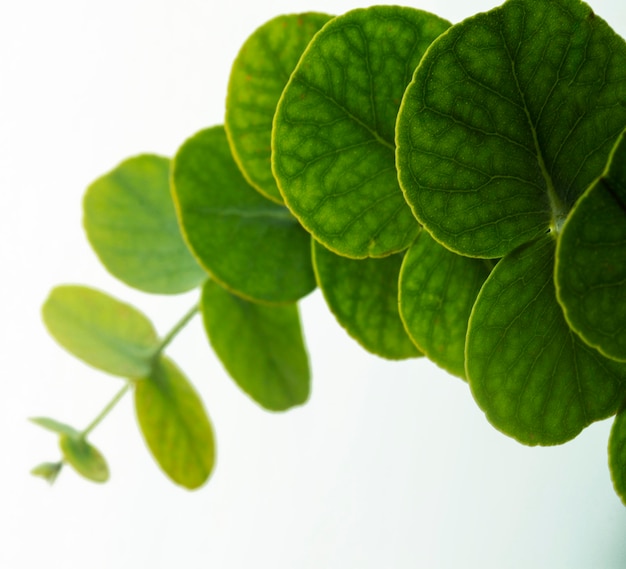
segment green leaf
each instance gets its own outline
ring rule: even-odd
[[[82,476],[94,482],[102,483],[107,481],[109,477],[109,471],[108,466],[101,452],[83,438],[78,438],[64,434],[60,436],[59,444],[63,454],[64,460],[69,464]]]
[[[602,177],[580,198],[563,227],[557,246],[557,259],[555,273],[558,297],[563,307],[567,321],[581,336],[584,340],[608,357],[626,362],[626,135],[622,134],[612,154],[608,165]]]
[[[41,477],[49,483],[49,484],[53,484],[57,478],[62,468],[64,462],[60,461],[55,463],[49,462],[42,463],[33,468],[30,472],[33,476]]]
[[[140,429],[153,456],[166,475],[174,482],[188,489],[196,489],[205,483],[213,470],[215,459],[215,445],[212,427],[201,400],[192,386],[183,374],[169,359],[159,358],[151,374],[135,384],[135,408]]]
[[[211,344],[227,371],[244,392],[265,408],[276,411],[284,410],[307,401],[310,390],[310,374],[307,354],[303,339],[297,305],[265,305],[250,302],[230,293],[214,282],[208,281],[204,286],[201,303],[204,325]]]
[[[271,171],[271,133],[273,117],[281,94],[302,53],[315,33],[330,19],[329,15],[311,12],[299,14],[281,15],[263,24],[243,44],[232,66],[226,103],[225,127],[234,157],[248,182],[266,197],[278,203],[284,202]]]
[[[475,259],[458,255],[441,246],[423,230],[405,255],[400,274],[399,300],[400,304],[400,314],[410,336],[422,352],[436,364],[458,377],[465,378],[465,345],[469,316],[480,289],[492,268],[492,261]]]
[[[30,418],[30,421],[39,426],[53,432],[60,434],[64,434],[70,437],[76,438],[80,437],[80,432],[76,429],[66,424],[62,423],[50,418],[42,417],[38,417],[34,418]]]
[[[401,253],[378,259],[351,259],[337,255],[315,241],[313,247],[313,260],[318,282],[330,309],[338,321],[354,339],[370,352],[389,359],[404,359],[421,355],[409,337],[400,318],[398,307],[398,279],[403,257]]]
[[[202,265],[220,284],[248,298],[271,302],[292,302],[304,296],[314,289],[315,282],[310,255],[310,237],[286,208],[264,198],[247,183],[233,160],[223,127],[218,126],[201,131],[183,144],[175,157],[173,169],[173,181],[174,195],[183,231],[192,250]]]
[[[84,225],[88,239],[104,266],[116,277],[128,285],[149,293],[174,294],[191,290],[204,281],[206,275],[190,253],[182,238],[170,192],[169,174],[170,162],[167,158],[151,155],[142,155],[125,160],[114,169],[91,184],[84,197]]]
[[[626,506],[626,408],[622,407],[616,416],[610,433],[608,449],[609,465],[611,476],[615,490],[624,504]]]
[[[449,27],[449,23],[426,12],[395,6],[376,6],[370,8],[354,10],[332,20],[314,37],[302,56],[283,93],[276,111],[272,136],[274,173],[286,204],[318,241],[335,252],[352,258],[378,257],[402,250],[409,246],[419,229],[404,199],[396,178],[394,128],[400,102],[413,71],[431,42]]]
[[[53,289],[42,307],[42,316],[47,329],[57,342],[75,356],[94,367],[114,375],[130,378],[143,377],[150,372],[153,355],[160,344],[156,333],[150,321],[140,312],[131,306],[91,288],[75,285],[63,285]]]
[[[397,159],[400,183],[418,220],[439,241],[450,249],[471,256],[498,258],[545,233],[550,227],[558,229],[573,204],[603,169],[614,142],[626,124],[626,43],[580,0],[508,0],[500,7],[460,22],[434,42],[417,69],[403,100],[397,123]]]
[[[499,261],[481,289],[470,317],[466,349],[466,367],[469,383],[476,401],[496,428],[526,444],[559,444],[573,438],[585,427],[616,412],[626,393],[626,365],[608,359],[586,344],[569,327],[557,302],[553,276],[555,241],[550,233],[538,241],[520,248]]]

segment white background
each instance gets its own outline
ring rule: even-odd
[[[203,127],[221,123],[229,67],[243,40],[259,25],[277,14],[311,10],[337,14],[365,4],[346,0],[289,0],[261,2],[178,0],[0,1],[0,376],[0,565],[3,569],[198,568],[346,569],[415,568],[622,568],[626,566],[626,511],[613,492],[605,457],[610,421],[594,425],[568,445],[552,448],[526,448],[496,432],[476,407],[466,385],[425,361],[390,363],[365,354],[333,321],[317,292],[303,302],[302,312],[315,380],[309,405],[281,415],[263,412],[231,383],[209,350],[198,319],[173,343],[170,352],[202,393],[215,427],[218,443],[218,465],[208,485],[193,493],[180,489],[165,479],[146,451],[136,427],[130,398],[123,401],[91,437],[108,458],[113,477],[105,486],[91,484],[66,468],[53,488],[28,474],[32,465],[60,457],[54,436],[30,424],[26,417],[46,415],[82,428],[93,418],[122,384],[77,362],[54,344],[40,323],[40,306],[52,285],[68,282],[90,284],[138,305],[164,333],[195,300],[194,294],[176,298],[141,295],[119,284],[101,268],[86,243],[81,226],[81,197],[86,185],[126,157],[143,151],[172,155],[184,139]],[[497,5],[493,0],[422,1],[413,5],[455,21]],[[620,33],[626,36],[626,11],[621,0],[595,0],[593,8]]]

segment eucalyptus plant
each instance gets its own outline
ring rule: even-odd
[[[103,455],[89,440],[92,431],[126,392],[133,394],[139,427],[157,463],[172,481],[189,489],[201,487],[212,473],[215,454],[214,434],[205,406],[184,373],[164,354],[169,344],[196,313],[200,315],[210,344],[231,377],[250,398],[269,411],[283,411],[307,402],[311,379],[297,302],[318,287],[341,326],[369,352],[390,359],[425,357],[467,383],[476,402],[496,429],[529,446],[569,442],[591,423],[616,415],[609,445],[609,462],[617,494],[626,500],[626,42],[580,0],[508,0],[500,6],[454,25],[435,15],[409,7],[375,6],[338,15],[307,13],[276,16],[251,34],[234,60],[227,94],[224,124],[202,129],[183,142],[173,159],[144,153],[124,161],[89,186],[83,202],[86,237],[104,266],[123,283],[147,293],[172,295],[198,289],[198,302],[166,336],[159,337],[149,319],[133,307],[92,288],[70,284],[54,287],[43,306],[43,321],[58,343],[89,365],[125,379],[124,387],[93,422],[82,430],[43,416],[32,421],[58,435],[62,458],[32,470],[52,482],[66,462],[91,481],[105,482],[109,471]]]

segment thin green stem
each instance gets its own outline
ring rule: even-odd
[[[120,390],[88,426],[80,433],[82,438],[86,438],[87,436],[109,413],[122,398],[132,387],[132,383],[130,382],[125,383],[124,387]]]
[[[154,357],[158,357],[178,334],[199,311],[199,304],[196,304],[182,317],[166,335],[155,350]]]
[[[82,439],[86,439],[89,434],[98,426],[124,396],[133,386],[134,382],[128,379],[125,384],[86,428],[81,431],[79,435]],[[188,323],[199,310],[199,304],[196,304],[184,315],[164,337],[155,350],[153,357],[154,362],[164,350]],[[58,468],[56,472],[53,476],[48,477],[48,481],[52,483],[59,473],[63,464],[67,461],[63,458],[57,463]]]

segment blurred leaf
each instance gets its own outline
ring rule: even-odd
[[[226,104],[225,126],[234,157],[249,183],[268,198],[278,203],[283,201],[271,170],[271,129],[276,106],[283,90],[302,53],[314,35],[331,17],[325,14],[309,13],[282,15],[272,19],[255,30],[242,46],[233,64],[230,76]]]
[[[63,285],[53,289],[44,304],[42,310],[44,322],[49,332],[57,342],[74,355],[92,366],[114,375],[131,378],[142,377],[150,373],[153,355],[159,344],[156,332],[150,321],[138,310],[103,293],[87,287],[74,285]]]
[[[184,143],[175,157],[173,169],[174,195],[182,227],[191,248],[201,263],[212,276],[224,286],[248,298],[273,302],[292,302],[308,294],[316,286],[310,258],[310,237],[286,208],[263,197],[246,182],[232,157],[223,127],[218,126],[201,131]]]
[[[401,320],[398,307],[398,277],[404,254],[400,253],[377,259],[352,259],[340,256],[327,249],[321,244],[314,242],[313,249],[313,260],[318,282],[330,309],[338,321],[354,339],[370,352],[389,359],[404,359],[421,355],[409,337]]]
[[[47,481],[48,483],[53,484],[57,478],[63,466],[63,461],[53,463],[51,462],[46,462],[38,465],[29,472],[34,476],[40,477]]]
[[[471,256],[498,258],[543,235],[550,227],[558,229],[573,204],[603,169],[614,142],[626,124],[626,42],[584,3],[577,0],[509,0],[499,7],[467,19],[449,29],[434,42],[417,69],[403,99],[397,122],[398,168],[400,183],[416,216],[434,238],[452,250]]]
[[[182,238],[170,192],[169,170],[171,165],[169,159],[153,155],[141,155],[126,160],[90,185],[84,197],[84,225],[88,239],[104,266],[116,277],[128,285],[149,293],[171,294],[184,292],[199,286],[207,276],[192,256]]]
[[[415,68],[431,42],[449,27],[448,22],[426,12],[395,6],[376,6],[351,11],[330,21],[311,41],[290,78],[277,107],[272,137],[274,173],[285,202],[306,229],[321,243],[335,252],[352,258],[379,257],[405,249],[412,242],[419,228],[401,192],[396,176],[394,130],[397,112],[405,89]]]
[[[65,461],[69,464],[82,476],[94,482],[102,483],[107,481],[109,477],[109,471],[108,466],[103,456],[98,449],[97,449],[83,438],[77,438],[62,434],[59,441],[62,452]]]
[[[176,483],[188,489],[195,489],[205,483],[212,471],[215,458],[215,448],[212,428],[199,396],[183,374],[169,359],[159,358],[151,374],[135,384],[135,407],[140,429],[151,452],[157,462],[169,478]]]
[[[76,438],[80,437],[80,432],[74,428],[66,424],[62,423],[50,418],[42,417],[38,417],[34,418],[31,418],[30,421],[39,426],[56,433],[60,434],[64,434],[70,437]]]
[[[257,402],[267,409],[279,411],[304,403],[308,398],[310,390],[310,374],[307,354],[304,344],[298,310],[296,304],[280,305],[265,305],[250,302],[230,293],[214,282],[208,281],[204,286],[201,305],[205,328],[212,346],[228,372],[240,387]]]
[[[602,177],[581,197],[572,211],[561,232],[557,248],[557,258],[555,276],[559,301],[563,306],[566,318],[571,327],[577,331],[585,341],[608,357],[626,362],[626,134],[621,134]]]

